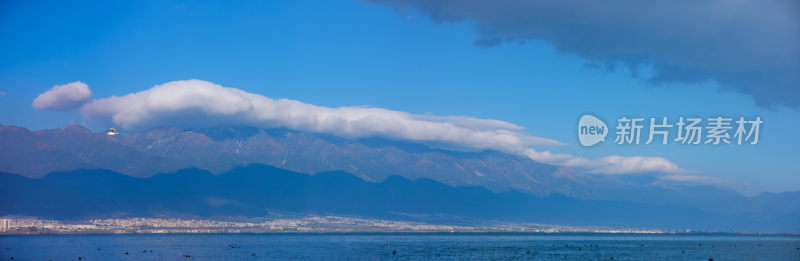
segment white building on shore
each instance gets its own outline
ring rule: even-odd
[[[0,232],[4,232],[9,231],[10,227],[10,219],[0,219]]]

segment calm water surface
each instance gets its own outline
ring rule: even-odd
[[[465,259],[516,260],[612,260],[657,260],[779,260],[800,260],[800,236],[704,235],[558,234],[405,234],[335,234],[175,234],[147,235],[139,234],[111,235],[52,235],[0,236],[0,260],[70,260],[137,260],[254,260],[277,259],[331,260],[461,260]]]

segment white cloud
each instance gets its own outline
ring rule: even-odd
[[[4,97],[6,94],[6,92],[4,91],[0,91],[0,97]]]
[[[608,174],[624,174],[654,172],[667,173],[687,173],[692,171],[679,168],[676,164],[664,158],[658,157],[632,156],[628,157],[615,155],[612,155],[594,159],[589,159],[567,154],[554,154],[548,151],[539,152],[531,148],[526,150],[523,154],[536,161],[549,164],[576,168],[584,170],[591,173]]]
[[[233,88],[224,87],[210,82],[198,80],[168,82],[144,91],[120,97],[115,96],[92,101],[80,109],[85,118],[101,121],[131,130],[138,130],[163,126],[201,127],[227,124],[266,127],[276,127],[280,126],[303,131],[327,133],[350,138],[379,137],[393,138],[464,149],[483,150],[487,149],[518,153],[531,146],[538,145],[561,145],[558,141],[526,135],[521,132],[522,127],[503,121],[472,118],[463,116],[443,116],[422,115],[371,107],[342,107],[334,108],[318,106],[287,99],[274,99]]]
[[[725,182],[725,181],[719,178],[705,176],[683,175],[670,175],[666,176],[662,176],[660,179],[673,181],[684,182],[688,182],[708,184],[721,184]]]
[[[531,146],[550,145],[562,145],[559,141],[527,135],[521,132],[525,128],[508,122],[489,119],[480,119],[463,116],[445,116],[423,115],[370,107],[342,107],[334,108],[318,106],[287,99],[274,99],[201,80],[171,81],[150,89],[120,97],[114,96],[93,101],[83,106],[80,111],[85,118],[130,130],[139,130],[163,126],[202,127],[225,125],[244,125],[260,127],[282,127],[309,132],[326,133],[352,138],[381,137],[413,141],[435,146],[467,150],[495,150],[513,154],[524,155],[542,163],[578,168],[594,173],[615,174],[648,172],[681,173],[686,172],[666,159],[655,157],[633,157],[609,156],[596,159],[588,159],[569,155],[535,151]]]
[[[79,107],[91,98],[92,94],[89,88],[85,83],[78,81],[62,85],[57,85],[45,92],[40,94],[33,102],[33,107],[37,109],[71,110]]]

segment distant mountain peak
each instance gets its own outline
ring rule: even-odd
[[[64,128],[64,130],[69,131],[74,131],[86,133],[92,133],[91,130],[87,127],[83,125],[77,124],[70,124]]]

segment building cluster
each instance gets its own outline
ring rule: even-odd
[[[6,218],[0,219],[0,233],[9,234],[66,233],[258,233],[281,232],[535,232],[548,233],[571,232],[641,233],[662,233],[666,231],[658,230],[592,228],[583,228],[537,224],[511,224],[505,223],[473,226],[461,225],[445,225],[416,222],[332,216],[306,216],[308,217],[288,218],[255,219],[230,221],[205,219],[151,218],[132,218],[100,219],[66,222],[33,218]]]

